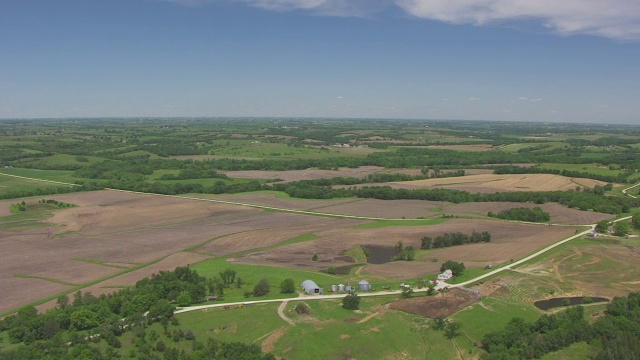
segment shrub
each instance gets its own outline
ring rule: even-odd
[[[263,296],[269,293],[270,289],[270,286],[268,281],[266,278],[262,278],[255,286],[253,291],[253,295],[256,296]]]
[[[350,310],[358,310],[360,305],[361,298],[356,294],[349,294],[343,298],[342,305],[343,308]]]

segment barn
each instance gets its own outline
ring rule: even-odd
[[[303,288],[304,292],[310,295],[315,294],[322,294],[324,293],[323,288],[320,288],[314,281],[310,280],[306,280],[302,282],[301,287]]]

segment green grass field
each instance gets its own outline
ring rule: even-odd
[[[42,170],[38,169],[18,168],[14,168],[10,169],[0,169],[0,173],[20,176],[38,179],[62,182],[69,183],[74,183],[78,180],[87,180],[85,179],[77,178],[73,176],[74,171],[58,170]],[[44,186],[52,185],[45,182],[36,182]],[[9,177],[0,176],[0,178],[7,178]]]
[[[540,168],[546,169],[557,170],[563,170],[592,173],[597,175],[616,176],[622,172],[619,170],[610,170],[609,167],[600,165],[595,163],[587,164],[568,164],[546,163],[540,164]]]
[[[11,177],[5,176],[0,176],[0,194],[4,194],[16,191],[25,190],[33,190],[39,188],[50,187],[55,185],[51,184],[47,184],[42,182],[30,180]]]
[[[320,272],[297,270],[283,268],[263,266],[240,264],[229,262],[224,258],[217,258],[205,261],[190,266],[200,274],[209,277],[218,276],[220,272],[229,269],[237,271],[237,276],[241,278],[244,285],[239,289],[234,286],[230,288],[225,289],[224,302],[231,302],[256,300],[293,297],[297,297],[297,294],[280,294],[280,283],[285,279],[290,278],[294,280],[294,284],[298,288],[303,281],[309,279],[313,280],[321,287],[328,289],[331,284],[338,284],[346,281],[348,277],[325,274]],[[271,289],[270,293],[261,297],[253,297],[245,298],[243,293],[253,291],[253,287],[264,277],[270,282]]]

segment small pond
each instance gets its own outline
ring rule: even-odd
[[[362,246],[369,250],[370,255],[368,259],[368,264],[384,264],[393,261],[393,258],[399,254],[399,251],[395,247],[383,246],[372,245]]]
[[[534,302],[534,306],[541,310],[546,311],[553,308],[559,307],[566,306],[565,300],[569,300],[569,305],[575,305],[584,304],[584,300],[587,298],[591,299],[591,303],[607,302],[611,300],[603,297],[558,297]]]

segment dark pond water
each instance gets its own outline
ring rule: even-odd
[[[534,306],[541,310],[545,311],[553,308],[565,306],[565,299],[568,299],[570,305],[576,305],[583,304],[585,297],[558,297],[560,298],[555,298],[534,302]],[[608,302],[609,299],[601,297],[590,297],[592,303],[604,302]]]
[[[382,264],[387,263],[392,261],[394,257],[398,255],[399,251],[395,247],[381,246],[372,245],[362,246],[370,251],[370,255],[367,263],[374,264]]]

